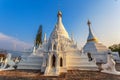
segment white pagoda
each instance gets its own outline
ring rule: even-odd
[[[63,72],[66,73],[68,69],[69,70],[98,70],[98,68],[95,61],[89,61],[89,59],[87,55],[82,53],[77,47],[77,45],[74,41],[72,37],[70,38],[68,34],[68,33],[64,27],[63,23],[62,22],[62,14],[59,10],[57,15],[58,19],[57,22],[49,38],[49,40],[46,39],[46,35],[45,33],[43,44],[38,47],[40,48],[35,49],[34,47],[33,53],[29,56],[24,57],[25,59],[21,61],[18,65],[18,69],[40,69],[42,73],[43,72],[45,76],[57,76],[61,73]]]
[[[91,29],[91,25],[90,21],[88,21],[89,31],[89,35],[87,41],[87,42],[82,50],[79,50],[76,43],[74,43],[73,35],[71,38],[70,38],[62,22],[62,13],[59,11],[58,10],[57,19],[58,17],[57,22],[48,40],[47,41],[46,34],[44,36],[43,44],[36,48],[35,46],[33,49],[33,50],[32,54],[25,56],[27,55],[23,55],[21,58],[20,63],[19,60],[17,60],[15,61],[19,63],[16,63],[11,60],[11,56],[9,53],[8,56],[5,60],[5,63],[2,58],[1,60],[2,64],[0,70],[9,70],[7,69],[14,70],[13,65],[17,65],[17,69],[24,69],[37,70],[41,70],[41,72],[43,72],[45,76],[59,76],[61,72],[62,73],[66,73],[69,70],[89,70],[94,71],[98,70],[98,65],[97,67],[96,62],[107,62],[106,64],[102,64],[102,68],[103,70],[102,72],[110,73],[118,75],[120,75],[120,72],[117,72],[115,69],[115,61],[114,60],[118,61],[120,60],[117,52],[111,52],[107,47],[100,43],[99,43],[98,39],[94,36]],[[5,68],[7,64],[10,64],[10,68]],[[114,58],[114,59],[113,61],[112,54]],[[110,55],[107,54],[110,53]]]
[[[66,31],[62,22],[62,13],[59,11],[57,15],[58,19],[54,29],[51,34],[49,40],[47,44],[48,48],[47,52],[48,52],[45,56],[47,57],[44,57],[43,65],[42,65],[41,69],[44,73],[46,75],[58,75],[62,72],[67,72],[67,70],[81,69],[83,68],[85,70],[93,70],[93,67],[96,71],[97,67],[95,63],[96,62],[90,62],[88,61],[88,57],[86,55],[82,56],[81,56],[82,54],[78,48],[77,49],[77,44],[75,44],[72,38],[70,39],[67,31]],[[86,56],[87,57],[83,57],[85,56]]]
[[[119,62],[120,61],[118,52],[113,52],[101,43],[100,43],[96,37],[94,35],[91,29],[91,23],[88,19],[88,24],[87,22],[89,29],[89,33],[86,44],[84,45],[83,49],[84,53],[88,53],[92,55],[96,60],[98,62],[102,63],[106,63],[107,59],[107,55],[110,51],[113,55],[114,59],[115,60]]]

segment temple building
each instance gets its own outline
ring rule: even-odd
[[[18,69],[40,69],[42,73],[43,72],[45,76],[57,76],[61,73],[65,73],[69,70],[98,70],[98,68],[94,59],[93,60],[89,60],[91,59],[91,56],[88,57],[88,56],[79,50],[76,43],[74,41],[72,36],[70,39],[70,37],[64,26],[62,22],[62,15],[61,11],[58,11],[57,18],[57,22],[48,40],[46,38],[46,33],[44,36],[43,44],[38,47],[37,50],[34,46],[33,53],[29,56],[23,56],[23,60],[18,64]]]
[[[53,30],[50,35],[49,39],[47,41],[46,34],[44,35],[44,39],[42,45],[39,45],[39,47],[34,47],[33,52],[33,53],[28,56],[22,56],[22,60],[19,62],[17,66],[18,66],[17,69],[24,69],[41,70],[41,72],[43,72],[45,76],[57,76],[61,74],[59,73],[67,73],[68,70],[89,70],[94,71],[98,70],[98,65],[97,67],[96,62],[106,63],[107,61],[107,57],[108,53],[112,53],[113,56],[116,61],[119,61],[119,56],[117,52],[113,52],[108,49],[108,48],[98,41],[98,40],[94,35],[91,29],[91,23],[92,22],[88,21],[89,33],[86,44],[85,45],[82,50],[78,49],[77,45],[74,40],[72,35],[71,37],[70,37],[64,26],[62,22],[62,15],[61,11],[58,11],[57,18],[57,22]]]
[[[43,64],[41,68],[41,71],[43,71],[45,75],[58,75],[62,72],[67,72],[67,70],[82,69],[86,70],[84,69],[90,70],[88,69],[92,70],[91,69],[97,70],[97,66],[96,66],[95,62],[90,62],[88,61],[88,57],[84,54],[80,53],[80,51],[77,47],[77,44],[74,43],[73,39],[69,37],[68,33],[64,27],[63,23],[62,22],[62,14],[59,10],[57,16],[58,18],[58,19],[54,29],[53,30],[49,38],[47,45],[47,54],[45,54],[45,56],[43,60]],[[84,57],[85,55],[87,57]],[[82,56],[83,54],[84,56]]]
[[[91,28],[91,23],[88,19],[88,23],[87,23],[89,28],[89,32],[88,36],[87,41],[83,48],[84,53],[87,53],[88,55],[88,53],[92,55],[96,60],[96,62],[101,62],[99,63],[103,62],[101,63],[106,63],[107,59],[107,55],[110,51],[112,53],[115,61],[119,62],[120,61],[118,52],[113,52],[104,45],[101,43],[99,41],[94,35]]]
[[[0,58],[1,65],[0,66],[0,71],[6,70],[23,69],[36,70],[40,70],[43,74],[45,76],[58,76],[62,73],[67,73],[69,69],[70,70],[85,70],[96,71],[100,70],[96,64],[97,63],[102,63],[101,69],[102,68],[103,70],[103,72],[110,73],[119,74],[120,76],[120,73],[116,71],[115,66],[115,62],[116,62],[120,63],[120,59],[118,53],[119,52],[113,52],[110,50],[108,48],[98,41],[98,40],[94,35],[91,28],[91,22],[88,20],[89,33],[86,44],[85,45],[81,51],[78,47],[73,38],[73,36],[70,37],[64,26],[62,22],[62,12],[60,11],[58,11],[57,18],[57,22],[53,30],[50,35],[48,41],[45,33],[43,43],[38,46],[34,46],[33,51],[31,54],[27,55],[23,54],[20,58],[16,58],[15,60],[12,60],[12,56],[10,53],[5,55],[1,53]],[[7,65],[10,65],[8,68]],[[102,64],[105,63],[107,64]]]

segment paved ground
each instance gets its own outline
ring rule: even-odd
[[[120,76],[113,75],[99,72],[99,71],[94,72],[92,71],[85,71],[71,70],[67,72],[69,73],[65,74],[61,74],[60,76],[56,77],[48,77],[44,76],[39,72],[41,71],[29,70],[31,71],[27,70],[16,70],[12,71],[1,71],[0,74],[0,80],[120,80]],[[117,70],[119,70],[120,72],[120,64],[117,64],[116,66]]]

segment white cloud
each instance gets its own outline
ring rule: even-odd
[[[32,47],[32,45],[25,42],[19,40],[13,37],[9,36],[8,36],[2,33],[0,33],[0,49],[5,49],[12,50],[23,51],[24,49],[28,49]]]

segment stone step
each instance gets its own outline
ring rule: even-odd
[[[16,65],[19,66],[42,66],[39,64],[18,64],[20,65]]]
[[[24,63],[20,63],[17,65],[41,65],[41,63],[30,63],[22,62]]]
[[[16,68],[18,69],[32,69],[32,70],[36,69],[40,70],[42,68],[39,66],[27,65],[21,65]]]
[[[24,61],[20,61],[20,63],[25,62],[32,63],[34,62],[39,63],[43,61],[39,60],[26,60]]]
[[[88,62],[82,61],[84,62],[66,62],[69,64],[82,64],[80,65],[85,64],[94,64],[96,63]]]

